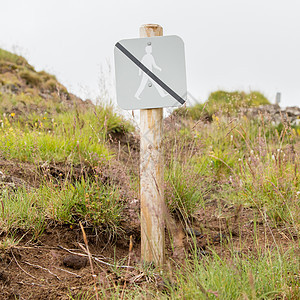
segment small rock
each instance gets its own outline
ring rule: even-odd
[[[0,271],[0,281],[1,281],[5,284],[9,284],[10,282],[9,276],[8,276],[6,272],[2,271]]]
[[[186,231],[189,236],[194,237],[194,236],[199,237],[202,235],[201,232],[193,228],[186,228]]]
[[[214,242],[212,243],[216,243],[219,244],[217,243],[227,242],[228,240],[228,239],[227,235],[220,233],[214,236],[212,241]]]
[[[86,257],[75,255],[69,255],[63,258],[63,264],[68,267],[73,269],[78,270],[86,266],[88,261],[88,258]]]

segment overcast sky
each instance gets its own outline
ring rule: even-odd
[[[101,66],[106,67],[107,61],[113,66],[113,52],[114,44],[121,39],[138,37],[140,25],[147,23],[158,23],[164,28],[164,35],[178,35],[185,41],[188,89],[196,98],[202,101],[206,100],[210,92],[218,89],[233,90],[260,90],[274,103],[276,92],[282,92],[282,106],[300,105],[300,0],[187,0],[183,1],[171,0],[148,1],[140,0],[106,0],[43,0],[0,0],[0,47],[9,50],[14,50],[26,57],[31,64],[38,70],[44,69],[54,74],[69,90],[82,97],[94,97],[99,94],[99,85],[101,74]]]

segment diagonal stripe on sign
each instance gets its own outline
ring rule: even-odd
[[[159,85],[168,93],[180,103],[183,104],[185,103],[185,100],[181,97],[174,91],[161,80],[151,71],[143,64],[133,55],[123,46],[118,42],[115,46],[125,55],[143,71],[152,79]]]

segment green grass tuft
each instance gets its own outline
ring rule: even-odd
[[[21,56],[17,55],[5,50],[0,48],[0,61],[10,62],[19,65],[28,65],[28,63],[26,59]]]

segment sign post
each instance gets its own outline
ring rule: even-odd
[[[165,224],[164,177],[162,139],[163,133],[163,107],[177,107],[184,104],[187,92],[184,47],[182,39],[177,36],[163,36],[163,30],[161,26],[154,24],[140,26],[140,38],[134,39],[125,39],[116,43],[114,52],[115,56],[116,87],[118,104],[124,109],[130,110],[135,109],[140,109],[140,186],[141,208],[141,256],[143,261],[162,267],[164,263],[165,239]]]
[[[147,262],[153,262],[159,266],[163,266],[164,262],[165,240],[165,225],[164,182],[163,153],[162,145],[163,127],[163,108],[156,108],[152,109],[140,109],[140,186],[141,208],[141,255],[143,260]],[[146,37],[163,36],[163,28],[158,25],[144,25],[140,27],[140,38]]]

